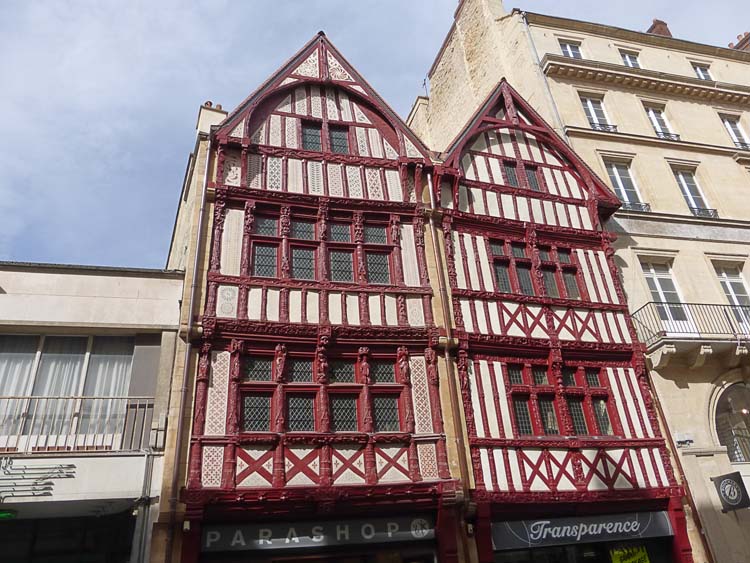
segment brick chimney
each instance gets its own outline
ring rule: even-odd
[[[668,27],[667,23],[662,20],[657,19],[653,19],[652,24],[646,32],[647,33],[669,37],[673,37]]]
[[[750,51],[750,32],[746,32],[743,34],[737,36],[738,43],[729,43],[729,48],[745,51]]]

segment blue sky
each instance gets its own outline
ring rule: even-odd
[[[198,105],[209,99],[230,110],[321,28],[397,112],[405,117],[450,26],[458,0],[307,0],[179,2],[175,0],[114,2],[4,0],[0,5],[0,120],[0,260],[152,267],[164,266],[187,157],[193,145]],[[713,2],[638,0],[623,3],[588,1],[518,1],[504,6],[645,30],[655,16],[665,20],[676,37],[723,46],[750,29],[750,2],[739,0]]]

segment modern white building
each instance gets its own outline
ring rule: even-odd
[[[152,512],[160,486],[168,392],[178,328],[183,272],[174,271],[0,262],[0,520],[0,560],[13,563],[142,561],[148,547]]]

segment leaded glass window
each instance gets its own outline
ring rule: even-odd
[[[291,277],[295,279],[308,280],[315,280],[315,250],[308,248],[293,247],[291,250],[292,255],[291,272]]]
[[[563,385],[567,387],[574,386],[576,385],[576,381],[575,376],[576,372],[576,368],[572,367],[564,367],[562,370],[562,375]]]
[[[274,245],[264,245],[256,244],[253,248],[253,275],[261,277],[277,277],[277,247]]]
[[[526,245],[522,244],[515,243],[511,245],[511,249],[513,257],[520,258],[526,258]]]
[[[535,385],[547,385],[549,384],[546,366],[532,366],[532,373]]]
[[[278,232],[278,219],[272,217],[256,216],[254,219],[254,231],[256,235],[271,236],[277,236]]]
[[[272,360],[264,358],[246,358],[243,366],[244,376],[245,380],[252,381],[270,381],[272,377]]]
[[[329,381],[332,383],[353,383],[355,380],[355,366],[354,362],[344,361],[332,361],[329,365]]]
[[[575,272],[563,271],[563,277],[568,299],[580,299],[580,293],[577,278]]]
[[[338,154],[349,154],[349,150],[348,129],[340,127],[329,127],[329,137],[332,152]]]
[[[270,431],[270,420],[271,396],[268,394],[248,394],[243,396],[242,411],[242,428],[244,432],[259,432]]]
[[[537,174],[537,170],[533,168],[526,168],[526,175],[529,187],[534,191],[541,191],[541,186],[540,186]]]
[[[373,362],[370,366],[370,377],[374,383],[391,383],[395,382],[395,368],[394,364],[385,362]]]
[[[354,395],[340,395],[336,394],[330,396],[331,418],[331,430],[334,432],[353,432],[358,430],[357,407],[357,397]]]
[[[568,398],[567,403],[574,429],[574,432],[578,435],[588,435],[589,433],[583,409],[583,404],[581,400]]]
[[[308,221],[295,221],[297,220],[291,222],[290,237],[295,239],[310,240],[315,240],[315,223]]]
[[[364,243],[387,244],[386,229],[382,226],[376,226],[366,225],[364,228]]]
[[[531,275],[531,270],[530,266],[526,265],[522,265],[518,264],[516,268],[517,273],[519,281],[521,292],[526,295],[532,296],[536,294],[535,293]]]
[[[509,275],[509,265],[501,262],[495,262],[494,265],[495,276],[497,284],[497,292],[508,293],[512,292]]]
[[[303,123],[302,128],[302,145],[304,150],[318,151],[322,151],[321,140],[321,127],[319,124],[311,123]]]
[[[495,240],[490,241],[490,248],[493,256],[498,257],[504,255],[504,245],[503,241]]]
[[[533,435],[533,432],[529,410],[528,399],[515,397],[513,399],[513,406],[517,431],[519,435]]]
[[[571,263],[571,257],[570,250],[568,249],[564,249],[558,248],[557,252],[558,254],[559,261],[560,263],[569,264]]]
[[[309,360],[299,359],[287,359],[286,375],[289,382],[311,382],[313,378],[313,362]]]
[[[314,397],[306,395],[291,395],[287,397],[287,430],[293,432],[311,432],[315,430],[314,419]]]
[[[396,432],[400,431],[400,422],[398,408],[398,399],[396,396],[382,395],[376,395],[373,399],[373,412],[375,432]]]
[[[593,402],[594,411],[600,435],[612,435],[613,431],[609,417],[607,407],[606,400],[602,399],[594,399]]]
[[[507,185],[514,187],[519,187],[517,174],[516,165],[511,163],[505,162],[504,167]]]
[[[342,282],[353,282],[353,256],[351,252],[345,251],[330,251],[330,275],[331,281]]]
[[[379,253],[366,253],[366,262],[368,283],[375,284],[390,284],[390,272],[388,255]]]
[[[349,224],[335,223],[331,223],[329,227],[329,234],[331,242],[351,242],[351,232]]]
[[[588,386],[593,387],[598,387],[601,385],[599,375],[599,369],[594,368],[590,368],[585,370],[586,379]]]
[[[509,380],[511,384],[518,385],[522,385],[523,381],[522,366],[518,365],[509,364],[507,367],[508,375]]]
[[[549,297],[557,298],[560,296],[556,278],[555,271],[548,269],[543,269],[542,274],[545,287],[546,293]]]
[[[543,429],[546,435],[554,435],[559,434],[559,430],[558,425],[554,402],[552,398],[540,398],[538,401],[539,410]]]

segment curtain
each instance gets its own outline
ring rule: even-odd
[[[0,336],[0,436],[4,437],[18,435],[22,419],[23,400],[5,398],[3,397],[21,396],[27,393],[32,376],[31,372],[38,345],[38,336]]]
[[[89,436],[121,434],[125,424],[128,400],[124,397],[128,395],[134,346],[134,339],[130,337],[95,337],[89,361],[84,389],[80,433]]]

